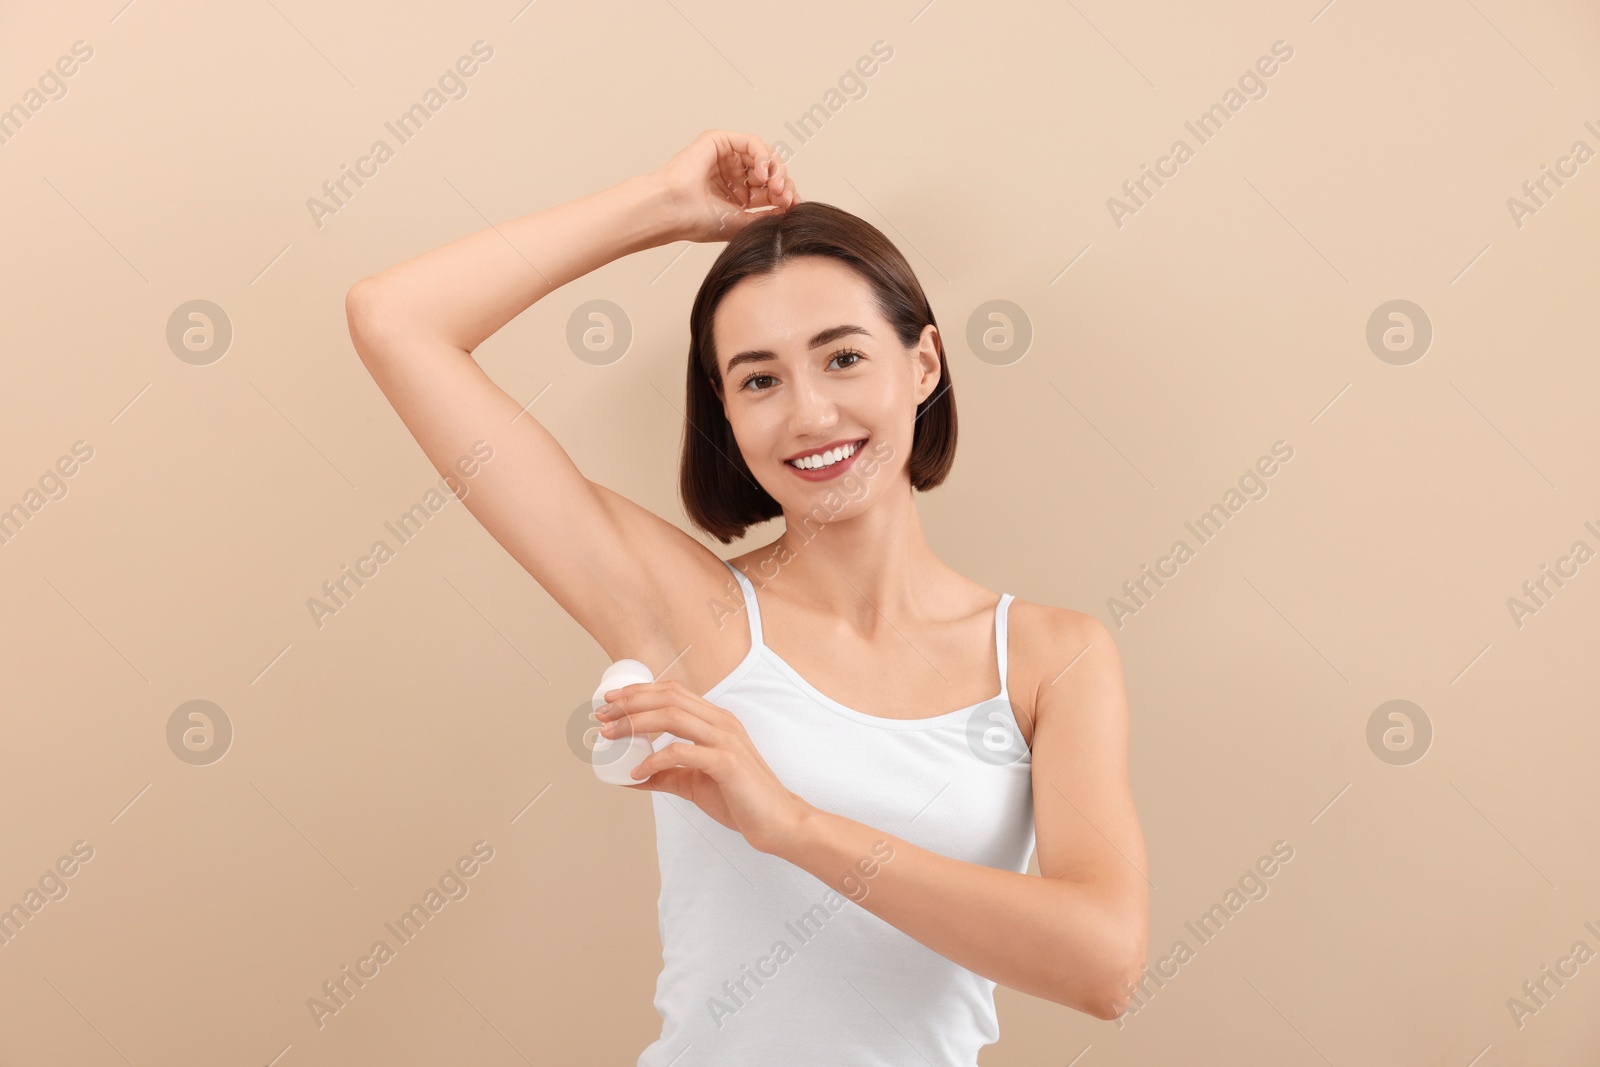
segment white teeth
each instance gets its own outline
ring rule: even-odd
[[[823,453],[788,462],[799,469],[819,469],[830,466],[851,456],[860,448],[858,442]]]

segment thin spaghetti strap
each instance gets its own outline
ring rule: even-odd
[[[721,560],[733,574],[742,591],[752,647],[760,647],[763,643],[760,613],[753,586],[747,577],[729,561]]]
[[[996,609],[996,641],[997,659],[1001,685],[1000,697],[1005,698],[1008,694],[1007,667],[1007,622],[1009,605],[1013,598],[1011,594],[1004,593]]]

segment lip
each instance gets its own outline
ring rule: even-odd
[[[799,469],[791,465],[786,458],[784,464],[793,474],[809,481],[825,481],[839,476],[851,467],[864,450],[864,445],[871,438],[852,438],[837,441],[821,447],[804,451],[788,459],[797,459],[827,451],[857,442],[862,443],[851,456],[829,467],[812,470]]]

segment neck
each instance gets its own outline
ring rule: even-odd
[[[821,614],[848,620],[868,637],[889,620],[912,618],[927,612],[929,594],[936,589],[949,570],[928,545],[907,477],[894,485],[871,487],[880,495],[852,518],[825,520],[817,514],[785,512],[785,531],[772,545],[760,572],[764,585],[776,586],[784,598]]]

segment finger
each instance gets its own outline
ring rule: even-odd
[[[667,793],[688,800],[692,795],[688,785],[693,772],[677,768],[669,768],[654,773],[644,780],[633,782],[623,783],[626,788]]]
[[[721,767],[723,754],[708,747],[673,741],[639,763],[630,773],[633,779],[640,780],[658,771],[678,767],[701,771],[714,778],[719,777],[713,767]]]
[[[712,704],[675,679],[666,681],[649,683],[635,683],[617,690],[608,690],[607,694],[616,694],[616,699],[611,702],[616,710],[626,714],[662,708],[677,707],[724,730],[733,731],[740,725],[737,717],[727,710]]]
[[[712,179],[713,184],[717,186],[720,194],[730,201],[736,201],[737,197],[733,181],[733,175],[729,160],[729,153],[720,135],[714,139],[712,144],[715,155],[715,175]]]
[[[724,139],[717,142],[717,165],[726,196],[743,207],[748,206],[749,196],[742,173],[742,162],[737,151]]]
[[[668,682],[643,682],[632,683],[602,692],[600,696],[604,702],[596,711],[596,717],[602,720],[614,716],[619,712],[637,708],[660,706],[659,699],[651,701],[645,699],[647,694],[667,692]]]
[[[782,165],[776,159],[773,149],[762,139],[754,135],[729,130],[726,134],[728,145],[737,153],[747,173],[745,182],[751,189],[759,189],[768,185],[774,167]]]
[[[748,180],[752,187],[763,189],[770,187],[771,180],[773,175],[774,161],[770,156],[761,155],[754,158],[748,165]]]
[[[786,210],[803,201],[795,184],[785,171],[783,193],[785,200],[784,206]]]
[[[622,695],[636,691],[642,687],[653,683],[639,683],[635,682],[603,691],[600,695],[602,699],[612,696],[613,694]],[[606,703],[613,703],[611,700]]]
[[[771,180],[774,162],[770,156],[759,155],[743,157],[745,168],[745,182],[750,191],[751,207],[767,206],[773,202]]]
[[[670,707],[629,713],[606,722],[602,728],[603,736],[611,740],[621,740],[636,734],[667,733],[700,744],[726,746],[730,739],[728,734],[704,719],[692,716],[681,708]]]
[[[785,165],[781,159],[773,156],[768,167],[768,178],[764,187],[765,201],[780,211],[787,211],[800,199]]]
[[[777,194],[777,201],[785,210],[799,202],[799,195],[783,161],[777,161],[774,180],[768,184]]]
[[[773,157],[773,151],[763,140],[754,135],[737,131],[722,131],[727,144],[744,159],[753,171],[760,159]]]

